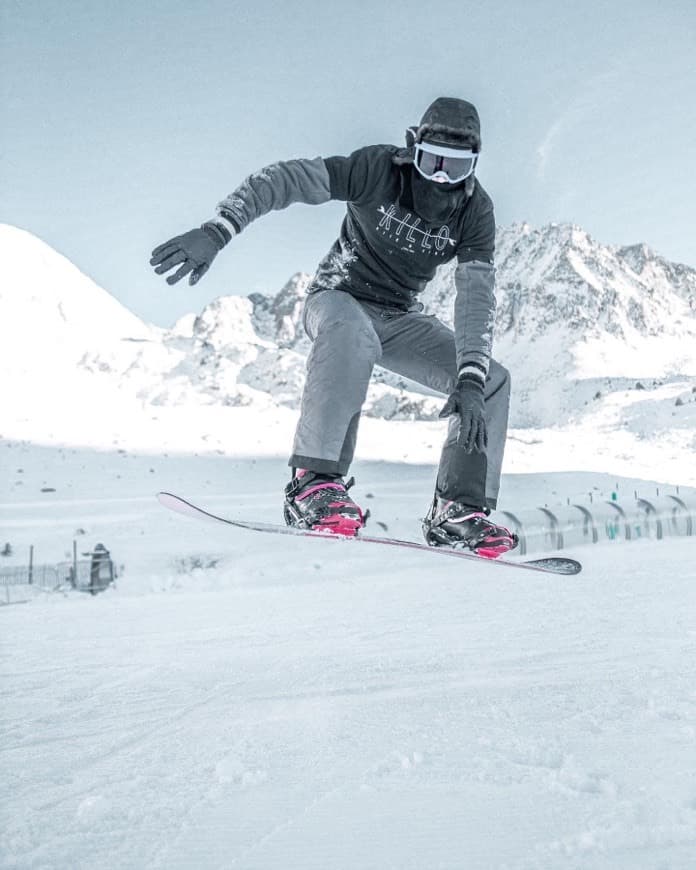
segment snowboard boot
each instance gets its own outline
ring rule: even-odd
[[[497,525],[488,519],[489,509],[472,507],[455,501],[446,500],[435,494],[429,513],[423,521],[423,532],[426,542],[431,546],[450,546],[461,549],[467,548],[476,554],[486,558],[494,559],[517,546],[519,541],[517,535],[505,527]]]
[[[292,480],[285,488],[284,518],[287,525],[307,529],[347,536],[356,536],[359,530],[364,526],[368,516],[351,498],[346,491],[355,483],[352,477],[345,483],[340,475],[325,474],[302,469],[293,469],[294,475]]]

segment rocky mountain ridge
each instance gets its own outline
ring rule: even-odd
[[[4,285],[0,289],[0,320],[5,326],[0,356],[16,380],[15,388],[40,392],[51,380],[36,350],[36,341],[50,343],[54,349],[51,372],[75,371],[83,390],[93,387],[135,396],[141,404],[171,406],[205,404],[298,406],[309,343],[302,329],[302,308],[309,275],[298,273],[276,294],[220,297],[166,331],[143,323],[66,260],[30,234],[12,227],[0,227],[0,245],[6,265]],[[522,224],[499,229],[497,237],[497,313],[494,355],[514,373],[512,425],[531,426],[561,424],[580,412],[600,394],[634,387],[639,378],[648,384],[696,377],[696,269],[669,262],[642,245],[615,248],[598,243],[579,227],[557,223],[538,229]],[[365,409],[366,414],[393,419],[435,419],[443,400],[378,369]],[[451,322],[454,263],[442,268],[422,296],[427,311]]]

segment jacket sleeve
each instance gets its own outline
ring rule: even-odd
[[[481,372],[485,378],[488,372],[491,354],[496,307],[495,289],[495,269],[493,264],[495,240],[495,220],[492,205],[486,195],[482,202],[483,208],[474,225],[457,249],[458,263],[455,273],[455,289],[454,322],[458,372],[466,371],[472,373]]]
[[[467,227],[466,234],[457,247],[457,257],[460,263],[476,260],[493,264],[495,244],[495,234],[496,230],[493,206],[489,197],[480,189],[473,203],[475,216],[471,226]]]
[[[321,204],[331,199],[329,174],[323,157],[311,159],[298,159],[274,163],[247,177],[240,186],[217,205],[217,216],[227,223],[237,233],[241,232],[248,224],[271,211],[283,209],[294,203]]]
[[[454,330],[458,373],[480,371],[485,379],[488,372],[491,356],[496,304],[494,292],[495,276],[495,269],[492,263],[478,260],[459,262],[455,272]]]

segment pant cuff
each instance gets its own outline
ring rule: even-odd
[[[482,499],[480,496],[463,493],[454,494],[450,492],[443,491],[437,488],[436,493],[439,497],[449,501],[459,502],[467,506],[480,508],[484,507],[494,511],[497,507],[497,498],[493,497],[486,497]]]
[[[332,460],[310,457],[297,454],[293,454],[288,461],[288,465],[293,468],[304,468],[314,472],[344,475],[347,473],[348,469],[341,466],[340,462]]]

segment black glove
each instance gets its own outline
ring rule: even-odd
[[[177,271],[166,279],[168,284],[173,285],[189,273],[189,284],[194,285],[207,272],[216,256],[229,240],[220,227],[212,223],[205,223],[200,227],[173,238],[154,249],[149,264],[155,267],[156,274],[162,274],[181,264]]]
[[[456,386],[439,415],[440,419],[456,413],[460,416],[461,423],[458,442],[468,454],[475,449],[481,453],[487,446],[488,442],[487,430],[484,413],[484,383],[473,375],[464,375],[459,378]]]

